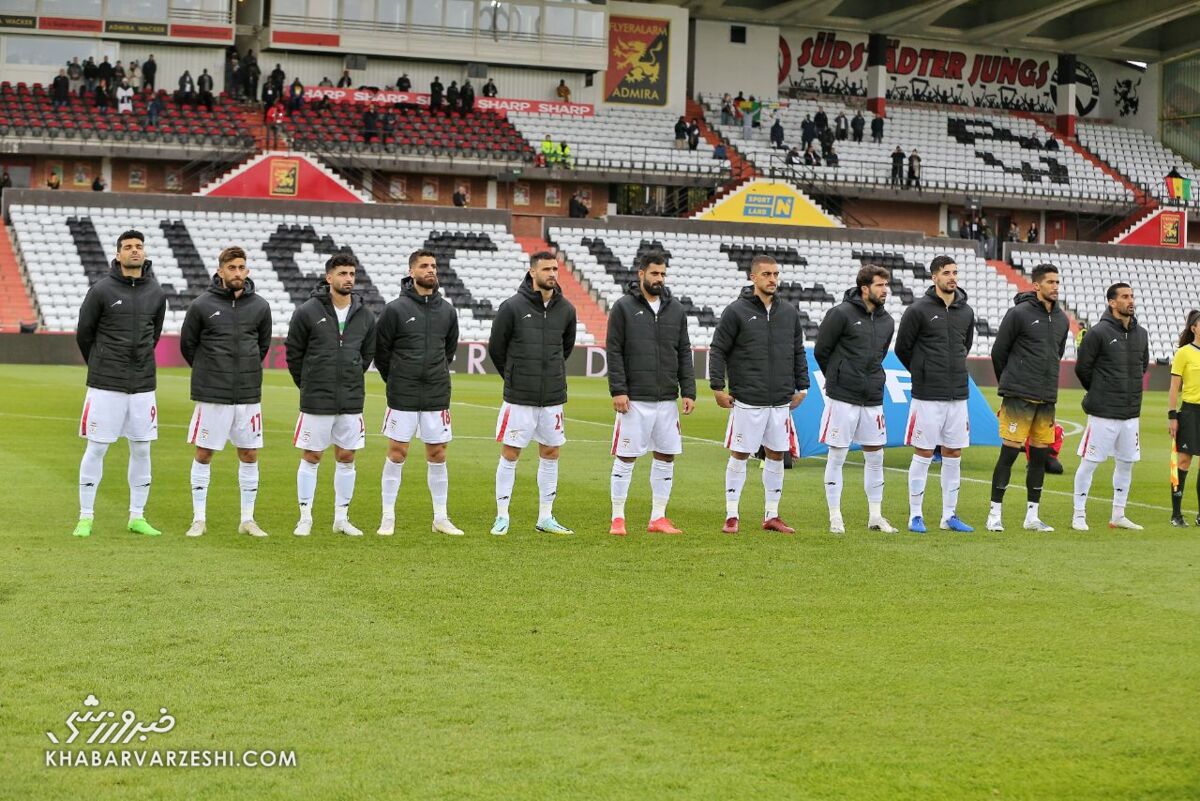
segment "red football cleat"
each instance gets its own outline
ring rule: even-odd
[[[789,534],[795,533],[795,529],[789,526],[776,516],[765,520],[762,525],[763,530]]]
[[[627,532],[624,517],[620,518],[616,518],[612,520],[609,533],[612,535],[621,536],[626,536]]]
[[[646,530],[650,533],[656,533],[672,535],[683,534],[682,530],[678,529],[668,517],[661,517],[649,522]]]
[[[739,519],[736,517],[728,517],[722,529],[722,532],[728,534],[736,534],[739,530]]]

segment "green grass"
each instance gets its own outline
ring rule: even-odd
[[[297,395],[282,372],[267,377],[260,521],[273,535],[263,542],[237,536],[236,458],[228,451],[214,459],[208,535],[195,542],[182,536],[190,519],[187,372],[163,371],[149,519],[166,533],[157,541],[125,534],[125,445],[110,451],[92,538],[72,539],[81,441],[75,436],[84,376],[77,368],[0,366],[0,678],[0,799],[300,798],[525,799],[1197,799],[1200,793],[1200,530],[1168,528],[1164,396],[1149,396],[1130,513],[1147,531],[1115,534],[1105,527],[1111,466],[1097,472],[1089,534],[1069,532],[1070,483],[1077,437],[1068,438],[1065,476],[1048,478],[1043,516],[1059,531],[1040,536],[1019,531],[1023,468],[1016,469],[1005,534],[890,536],[867,533],[859,466],[848,466],[844,504],[850,533],[842,539],[826,535],[820,460],[804,460],[787,474],[782,512],[800,534],[721,536],[724,416],[706,395],[685,425],[686,451],[678,463],[671,514],[687,536],[607,536],[610,411],[603,381],[573,381],[556,514],[579,534],[557,539],[531,531],[536,508],[532,454],[520,465],[511,535],[492,538],[496,379],[456,377],[450,509],[469,536],[451,539],[429,533],[430,506],[419,455],[406,470],[398,536],[354,541],[330,534],[332,463],[322,465],[314,537],[293,538],[296,452],[290,445]],[[43,766],[47,738],[91,692],[108,708],[152,718],[166,706],[178,724],[140,748],[295,749],[298,765],[290,769],[50,769]],[[374,433],[361,455],[352,520],[374,531],[384,440]],[[965,456],[961,515],[982,530],[994,449],[978,448]],[[628,509],[631,529],[649,514],[647,464],[638,464]],[[905,476],[890,470],[884,511],[898,525],[906,518]],[[371,376],[367,427],[377,432],[384,401],[377,377]],[[754,470],[743,499],[744,520],[754,520],[762,499]],[[1064,393],[1063,418],[1081,423],[1077,393]],[[887,466],[904,470],[909,454],[894,450]],[[929,509],[939,502],[936,476],[931,476]]]

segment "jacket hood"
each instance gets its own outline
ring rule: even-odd
[[[325,305],[331,308],[333,307],[331,288],[329,284],[324,279],[320,279],[310,294],[310,298],[315,298],[321,301]],[[360,294],[352,291],[350,310],[353,311],[363,303]]]
[[[960,287],[955,289],[955,298],[951,305],[953,307],[964,304],[968,298],[967,292]],[[930,286],[926,291],[925,295],[939,301],[940,299],[935,286]]]
[[[1023,302],[1030,303],[1036,305],[1040,305],[1040,301],[1038,300],[1036,291],[1024,291],[1026,292],[1021,292],[1014,296],[1014,305],[1018,305]],[[1053,304],[1054,309],[1058,309],[1060,304],[1057,300]]]
[[[233,293],[224,286],[218,274],[214,274],[208,291],[222,297],[232,297]],[[242,293],[242,298],[247,297],[255,294],[255,285],[252,279],[247,276]]]
[[[639,281],[635,280],[627,283],[626,293],[637,298],[643,298]],[[664,285],[661,293],[658,297],[665,303],[669,302],[672,298],[672,294],[670,288]]]
[[[541,293],[533,287],[532,275],[527,272],[518,289],[518,293],[526,297],[539,303],[543,303]],[[555,303],[562,295],[561,285],[558,285],[553,291],[550,303]]]
[[[401,282],[401,295],[409,297],[420,303],[432,303],[440,300],[442,296],[437,289],[429,296],[422,296],[417,290],[414,279],[410,276],[405,276]]]
[[[887,314],[886,309],[882,306],[876,309],[873,315],[867,309],[858,287],[853,287],[846,290],[843,295],[843,301],[856,306],[867,316],[876,316],[882,314]]]
[[[150,259],[144,260],[143,264],[141,277],[131,279],[123,275],[119,260],[113,259],[111,263],[109,275],[117,280],[126,281],[132,281],[135,285],[142,282],[155,277],[152,268],[152,263]]]

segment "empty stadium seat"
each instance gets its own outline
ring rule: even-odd
[[[1185,159],[1160,143],[1145,131],[1108,124],[1093,123],[1080,121],[1077,125],[1078,142],[1109,165],[1143,188],[1152,196],[1160,200],[1168,200],[1163,178],[1174,168],[1183,167],[1185,177],[1195,178]],[[1200,197],[1194,197],[1185,205],[1200,209]]]

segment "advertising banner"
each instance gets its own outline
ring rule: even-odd
[[[670,48],[670,20],[622,16],[609,16],[609,61],[605,76],[605,102],[661,107],[668,105],[668,91]]]

